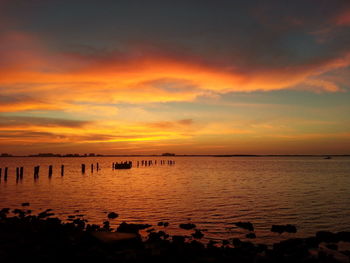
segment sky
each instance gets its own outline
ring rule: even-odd
[[[59,153],[140,154],[159,154],[166,152],[181,154],[350,154],[350,0],[264,0],[219,1],[209,0],[142,0],[0,0],[0,152],[15,154]]]

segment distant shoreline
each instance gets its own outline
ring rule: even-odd
[[[221,155],[175,155],[171,156],[157,155],[97,155],[91,156],[87,155],[87,156],[83,155],[75,156],[77,155],[71,156],[55,154],[51,155],[20,155],[0,156],[0,158],[23,157],[21,158],[28,157],[28,158],[35,157],[41,157],[50,158],[54,157],[63,158],[84,158],[107,157],[167,157],[165,158],[174,157],[321,157],[350,157],[350,154],[342,154],[344,155],[338,154],[326,154],[310,155],[304,154],[306,155],[300,154],[301,155],[296,154],[292,155],[284,154],[286,155],[251,155],[247,154],[247,155],[243,154]]]

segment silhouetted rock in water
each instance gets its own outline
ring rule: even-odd
[[[183,229],[188,230],[192,229],[196,227],[196,225],[192,223],[186,223],[184,224],[180,224],[179,227]]]
[[[103,224],[103,229],[107,231],[110,231],[111,230],[109,221],[104,221]]]
[[[350,242],[350,232],[347,232],[344,231],[336,233],[337,240],[340,241],[346,242]]]
[[[25,202],[20,205],[24,206],[30,206],[30,203],[29,202]]]
[[[247,235],[246,233],[246,238],[252,239],[256,238],[256,234],[254,233],[248,233]]]
[[[222,240],[222,245],[225,246],[230,244],[231,243],[227,240]]]
[[[38,214],[38,218],[41,219],[52,216],[55,214],[53,213],[48,213],[53,210],[52,209],[48,209]]]
[[[15,209],[12,211],[14,214],[18,214],[20,218],[21,217],[24,217],[25,216],[25,212],[23,210],[19,209]]]
[[[147,229],[146,232],[149,233],[154,232],[156,230],[153,228],[149,228],[151,229]]]
[[[275,244],[270,248],[263,244],[256,245],[250,242],[246,242],[236,238],[232,239],[233,248],[226,239],[222,241],[222,245],[212,240],[205,245],[196,240],[186,240],[185,236],[176,235],[169,239],[169,235],[163,231],[151,231],[144,242],[137,232],[149,226],[144,224],[132,224],[122,223],[119,227],[134,231],[136,233],[116,232],[110,232],[109,221],[106,221],[104,228],[96,225],[85,224],[86,220],[79,218],[72,218],[73,222],[62,222],[59,218],[53,217],[40,218],[34,215],[24,215],[22,210],[16,210],[15,216],[8,216],[10,209],[1,209],[0,214],[0,262],[25,262],[32,258],[37,262],[63,262],[67,261],[80,262],[88,261],[105,262],[123,262],[127,263],[166,262],[173,263],[177,262],[190,263],[201,262],[268,263],[297,263],[301,262],[310,263],[349,262],[350,252],[342,251],[340,244],[329,240],[349,240],[350,232],[331,233],[323,231],[312,237],[306,238],[296,238],[285,240]],[[198,233],[199,229],[193,232]]]
[[[250,231],[254,231],[254,228],[252,223],[250,222],[238,222],[234,223],[236,226],[241,228],[246,229]]]
[[[108,218],[110,219],[114,219],[118,217],[120,215],[116,214],[118,213],[112,212],[108,214]]]
[[[174,235],[173,237],[172,235],[172,241],[177,244],[183,244],[185,241],[185,237],[183,236],[178,235]]]
[[[75,218],[75,215],[69,215],[68,218],[71,219]]]
[[[131,233],[139,233],[139,230],[142,230],[150,227],[153,225],[145,224],[129,224],[125,222],[122,222],[118,227],[116,231],[118,232]]]
[[[296,233],[297,231],[296,227],[294,225],[288,224],[286,225],[272,225],[271,230],[271,232],[273,232],[281,234],[284,232],[291,233]]]
[[[170,225],[169,224],[168,222],[164,222],[160,221],[162,222],[158,222],[157,226],[162,226],[166,227]]]
[[[139,235],[131,233],[112,232],[100,231],[96,231],[98,232],[93,232],[92,235],[93,236],[99,240],[104,243],[113,243],[129,241],[135,241],[138,243],[141,241]]]
[[[157,232],[153,232],[149,233],[148,237],[148,241],[158,241],[167,240],[169,237],[170,236],[163,231],[159,231]]]
[[[331,232],[327,231],[318,231],[316,234],[316,238],[317,238],[319,243],[324,242],[332,243],[334,242],[338,242],[339,240],[337,235]]]
[[[329,244],[328,244],[325,246],[329,249],[336,250],[338,250],[338,245],[333,243]]]
[[[202,239],[200,238],[204,237],[204,235],[201,231],[197,229],[196,231],[195,229],[195,232],[191,234],[194,238],[198,239]]]

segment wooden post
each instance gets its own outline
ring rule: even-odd
[[[82,164],[81,167],[81,171],[84,175],[85,171],[85,164]]]
[[[91,166],[91,173],[93,173],[94,167],[92,163]]]
[[[99,168],[99,163],[97,161],[96,165],[96,169],[98,172]]]
[[[0,168],[0,179],[2,176],[2,168]]]
[[[8,167],[5,167],[4,174],[4,180],[6,181],[7,180],[8,172]]]
[[[50,179],[52,176],[53,169],[51,168],[53,168],[51,164],[49,167],[49,170],[48,175]]]
[[[22,181],[23,177],[23,172],[24,168],[22,167],[20,167],[20,178]]]
[[[61,177],[64,176],[64,165],[61,165]]]
[[[35,166],[34,169],[34,179],[38,179],[39,177],[39,172],[40,166]]]

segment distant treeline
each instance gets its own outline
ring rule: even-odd
[[[248,154],[216,155],[185,155],[187,154],[181,155],[177,155],[173,153],[165,153],[157,155],[158,154],[150,155],[127,155],[123,154],[117,155],[107,155],[91,153],[80,154],[74,153],[76,154],[66,154],[46,153],[42,153],[30,155],[13,155],[6,153],[1,153],[0,157],[143,157],[147,157],[155,156],[153,157],[161,156],[166,157],[164,156],[181,157],[326,157],[324,156],[331,157],[349,157],[350,154],[336,155],[331,155],[323,154],[313,155],[295,154],[287,155],[289,154],[283,155],[258,155]]]

